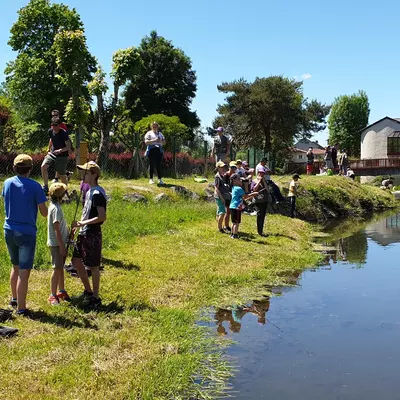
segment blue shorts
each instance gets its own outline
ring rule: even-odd
[[[219,197],[214,200],[216,200],[217,208],[217,215],[221,215],[226,214],[226,209],[225,205]]]
[[[13,265],[17,265],[20,269],[29,270],[33,268],[33,264],[34,260],[36,244],[36,236],[26,234],[18,232],[13,230],[5,229],[4,232],[5,236],[5,240],[10,258]]]

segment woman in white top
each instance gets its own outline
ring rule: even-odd
[[[159,130],[159,126],[157,122],[153,122],[150,126],[151,130],[146,133],[145,138],[145,143],[147,146],[146,155],[148,156],[150,165],[150,179],[149,183],[154,184],[153,176],[154,174],[154,169],[156,169],[159,182],[160,186],[164,184],[162,180],[161,165],[163,157],[163,147],[165,144],[165,138]]]

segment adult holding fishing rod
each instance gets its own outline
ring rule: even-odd
[[[70,139],[66,131],[61,128],[61,122],[59,117],[53,117],[51,121],[51,127],[48,132],[49,136],[49,147],[48,152],[41,166],[41,170],[43,179],[43,190],[47,196],[49,190],[48,183],[48,167],[54,165],[57,174],[59,174],[61,182],[67,185],[66,167],[67,167],[69,153],[72,152],[72,148]]]

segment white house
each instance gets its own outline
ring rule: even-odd
[[[361,132],[361,159],[379,159],[396,158],[400,157],[400,118],[391,118],[386,116],[363,129]]]

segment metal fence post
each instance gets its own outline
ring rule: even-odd
[[[174,135],[173,138],[173,171],[173,177],[176,178],[177,178],[177,174],[176,157],[176,139]]]
[[[208,176],[207,175],[208,165],[208,143],[205,139],[204,144],[204,166],[204,177]]]

